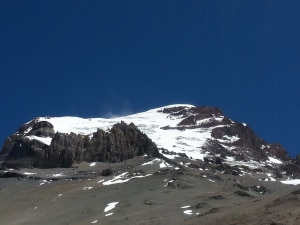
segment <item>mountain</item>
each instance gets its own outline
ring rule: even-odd
[[[28,214],[26,219],[14,219],[12,214],[2,214],[15,206],[0,208],[0,216],[6,224],[54,224],[41,218],[56,218],[55,224],[83,224],[90,223],[113,224],[154,224],[197,224],[205,218],[206,224],[255,224],[259,221],[263,224],[297,224],[300,219],[297,206],[300,199],[298,187],[290,184],[300,184],[300,158],[292,159],[281,145],[267,142],[261,138],[245,123],[240,123],[229,118],[218,108],[203,106],[199,107],[184,104],[166,106],[127,116],[107,119],[103,118],[53,117],[38,117],[21,126],[14,134],[7,138],[0,153],[2,168],[0,172],[0,197],[4,192],[7,203],[13,200],[19,208]],[[47,204],[48,200],[40,197],[53,195],[58,194],[52,203],[64,212],[58,213]],[[37,201],[34,211],[37,217],[32,217],[30,200]],[[89,198],[94,198],[101,202],[95,209]],[[239,206],[248,207],[249,201],[254,205],[244,212]],[[37,184],[40,193],[31,193]],[[99,207],[104,209],[101,216],[96,213]],[[67,208],[74,203],[72,199],[76,199],[76,208]],[[113,217],[109,212],[113,213],[113,207],[119,208]],[[17,191],[21,193],[19,197],[12,194]],[[22,181],[22,192],[17,186]],[[58,204],[55,199],[65,199]],[[23,197],[30,193],[30,199]],[[29,204],[19,203],[21,199]],[[57,189],[64,193],[56,193]],[[45,211],[51,212],[46,216]],[[68,217],[60,215],[73,215]]]
[[[110,119],[96,118],[85,119],[76,117],[39,117],[21,126],[16,133],[7,138],[1,151],[5,166],[12,167],[38,167],[42,168],[53,167],[70,167],[75,162],[85,161],[118,162],[138,155],[147,154],[158,157],[157,146],[161,155],[170,159],[175,159],[179,157],[186,157],[195,161],[200,160],[216,161],[232,165],[238,165],[242,164],[251,168],[273,166],[277,167],[292,160],[283,147],[278,144],[270,144],[256,135],[248,125],[234,121],[224,115],[220,109],[211,107],[199,107],[183,105],[171,105],[128,116]]]

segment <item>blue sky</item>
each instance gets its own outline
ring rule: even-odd
[[[249,124],[257,134],[267,141],[281,143],[293,157],[300,152],[298,142],[300,119],[300,74],[300,1],[255,0],[207,1],[163,1],[159,0],[113,1],[31,1],[0,1],[0,96],[1,100],[0,135],[0,144],[21,125],[37,116],[57,116],[70,115],[84,117],[102,117],[114,114],[127,114],[175,103],[216,106],[232,119]]]

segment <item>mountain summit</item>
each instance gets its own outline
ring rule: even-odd
[[[154,109],[144,112],[122,117],[109,119],[99,118],[92,118],[86,119],[75,117],[38,117],[21,126],[16,133],[6,139],[1,153],[5,166],[20,167],[70,167],[74,162],[87,161],[117,162],[143,154],[158,156],[156,146],[158,147],[160,154],[167,158],[172,159],[183,156],[195,160],[216,160],[230,164],[241,164],[253,167],[280,165],[291,160],[284,148],[277,144],[270,144],[256,135],[248,125],[234,121],[223,114],[221,110],[217,108],[203,106],[199,107],[183,104],[177,104]]]

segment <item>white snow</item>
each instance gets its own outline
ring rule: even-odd
[[[25,172],[22,174],[27,175],[35,175],[37,173]]]
[[[300,185],[300,179],[289,179],[291,180],[287,180],[279,181],[284,184],[295,185]]]
[[[182,209],[189,208],[192,206],[188,205],[187,206],[183,206],[181,207]]]
[[[261,181],[276,181],[276,179],[270,176],[267,176],[269,177],[262,179],[258,179]]]
[[[226,159],[228,161],[235,161],[235,158],[231,156],[227,156]]]
[[[27,138],[31,140],[37,140],[47,145],[50,145],[52,140],[52,138],[50,137],[40,137],[32,135],[30,136],[24,136]]]
[[[159,166],[161,167],[159,168],[163,168],[172,167],[172,165],[168,164],[168,163],[164,161],[162,162],[161,162]]]
[[[171,183],[175,181],[173,180],[169,180],[171,181],[165,180],[163,181],[169,181],[163,186],[166,187],[167,187],[169,183]]]
[[[164,160],[163,160],[156,158],[148,162],[146,162],[140,165],[142,166],[159,164],[160,169],[161,168],[172,167],[174,167],[168,163]]]
[[[218,139],[219,142],[224,143],[231,143],[239,140],[240,139],[237,135],[233,136],[224,135],[223,138],[225,139]]]
[[[99,221],[95,220],[90,223],[94,224],[98,222]]]
[[[192,213],[193,215],[192,210],[184,210],[183,213],[187,215],[192,215]]]
[[[66,176],[62,173],[58,173],[60,174],[52,174],[53,177],[61,177]]]
[[[226,160],[227,164],[231,165],[246,166],[253,169],[258,168],[262,166],[262,163],[261,163],[257,161],[252,160],[246,161],[235,161],[234,157],[226,157]]]
[[[38,185],[41,186],[45,184],[50,184],[52,182],[49,180],[50,181],[46,180],[42,180],[42,182]]]
[[[118,202],[110,202],[112,203],[108,203],[104,210],[104,212],[107,212],[115,208],[116,205],[120,203]]]
[[[130,174],[127,172],[125,172],[117,176],[113,177],[113,179],[103,182],[103,185],[110,185],[122,183],[128,182],[130,180],[136,178],[143,178],[151,175],[153,174],[147,174],[144,176],[141,175],[129,176]]]
[[[269,158],[269,162],[277,164],[282,164],[282,160],[281,162],[280,160],[273,157],[269,157],[271,156],[267,157]]]
[[[113,179],[103,182],[103,185],[109,185],[121,183],[124,183],[130,180],[128,179],[127,178],[126,180],[125,175],[129,173],[128,172],[125,172],[119,175],[114,177]]]
[[[148,162],[143,163],[142,166],[151,165],[152,165],[156,162],[160,162],[161,160],[157,158],[154,159]]]
[[[83,190],[90,190],[94,187],[83,187]]]
[[[89,166],[92,167],[96,166],[96,162],[93,162],[92,164],[91,162]]]

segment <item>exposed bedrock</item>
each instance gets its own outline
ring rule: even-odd
[[[115,163],[138,156],[146,154],[149,156],[160,156],[156,145],[132,123],[129,125],[123,122],[114,125],[110,130],[106,131],[99,129],[90,136],[80,135],[73,133],[68,134],[64,133],[56,133],[52,135],[53,126],[49,123],[39,123],[34,125],[32,130],[27,133],[41,137],[53,137],[50,145],[47,145],[37,140],[32,140],[27,136],[23,136],[28,128],[22,126],[17,133],[9,137],[5,142],[1,152],[1,157],[4,162],[2,166],[15,168],[20,167],[35,167],[42,168],[65,167],[71,167],[74,162],[78,162],[85,161],[90,162],[95,161]]]

